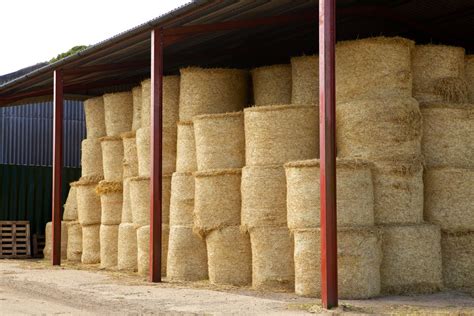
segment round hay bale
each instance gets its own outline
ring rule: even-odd
[[[241,196],[240,192],[241,186],[241,169],[215,169],[208,171],[202,171],[194,173],[195,183],[194,230],[203,236],[213,230],[229,226],[233,226],[240,225],[241,215]]]
[[[121,223],[133,223],[132,211],[130,197],[130,178],[126,178],[123,182],[123,194],[122,203],[123,201],[122,208],[122,212]]]
[[[123,178],[126,178],[138,176],[138,156],[137,151],[136,132],[128,132],[121,135],[123,144]]]
[[[207,250],[205,241],[195,234],[194,235],[192,227],[182,226],[171,226],[169,236],[169,244],[167,262],[167,277],[169,281],[193,281],[204,280],[208,278]]]
[[[474,103],[474,55],[466,55],[465,58],[465,76],[468,88],[468,100],[470,103]]]
[[[291,58],[292,76],[292,91],[291,104],[312,104],[316,105],[319,104],[319,56],[301,56]]]
[[[101,204],[100,197],[95,193],[95,188],[102,179],[103,178],[97,177],[82,177],[80,180],[71,184],[76,187],[77,201],[78,216],[78,220],[83,226],[90,225],[101,224]]]
[[[137,225],[130,223],[123,223],[119,225],[118,234],[117,262],[117,270],[133,271],[137,271]]]
[[[239,226],[230,226],[210,232],[206,238],[209,272],[209,279],[211,284],[216,284],[242,286],[249,285],[252,280],[252,262],[251,249],[249,235],[240,231]]]
[[[284,290],[294,290],[294,267],[293,250],[294,252],[293,240],[287,227],[258,227],[250,230],[250,236],[252,252],[252,285],[255,289]]]
[[[196,153],[196,147],[194,133],[194,129],[192,121],[182,121],[178,122],[177,129],[176,169],[177,172],[192,172],[197,170]]]
[[[470,288],[474,287],[474,232],[443,232],[441,241],[442,251],[443,277],[444,285],[454,289]]]
[[[425,103],[421,105],[421,111],[423,118],[422,152],[425,158],[426,167],[443,167],[448,166],[462,168],[474,168],[474,108],[470,105],[465,104],[459,105],[447,103]]]
[[[132,102],[133,106],[132,127],[132,131],[135,131],[142,127],[142,88],[141,86],[137,86],[132,89]]]
[[[180,76],[163,76],[163,126],[166,127],[173,126],[175,127],[178,120],[179,110]],[[142,87],[142,127],[151,127],[151,80],[147,79],[141,83]]]
[[[84,264],[95,264],[100,263],[101,256],[100,237],[100,225],[90,225],[86,226],[82,226],[82,247],[83,245],[81,261]]]
[[[283,166],[277,165],[271,166],[247,166],[242,169],[241,191],[242,203],[241,223],[244,230],[255,227],[274,226],[287,226],[286,185],[285,171]]]
[[[196,153],[197,170],[221,169],[226,168],[240,168],[244,166],[245,162],[245,145],[243,112],[233,112],[235,113],[215,114],[197,116],[193,118],[195,141]]]
[[[374,192],[372,179],[371,164],[366,161],[353,159],[337,159],[336,163],[337,177],[337,222],[338,226],[369,226],[374,225]],[[287,193],[287,214],[288,226],[290,230],[306,228],[316,228],[320,226],[320,160],[307,160],[287,163],[285,166],[286,171]]]
[[[67,223],[67,261],[73,261],[80,262],[82,254],[82,227],[78,221],[72,221]]]
[[[172,174],[171,183],[170,213],[170,226],[192,226],[193,224],[194,203],[195,193],[195,181],[192,173],[182,173],[176,172]]]
[[[343,227],[345,228],[338,228],[338,286],[340,299],[367,299],[379,295],[381,287],[380,278],[380,266],[382,258],[381,239],[380,232],[376,229],[367,227],[355,228]],[[295,293],[302,296],[317,297],[321,297],[321,230],[317,228],[315,229],[306,229],[294,231],[294,245],[295,249],[294,253],[295,269]]]
[[[119,225],[106,225],[102,224],[100,227],[100,267],[104,269],[112,268],[117,266],[118,242],[118,235]]]
[[[104,109],[104,101],[102,96],[94,98],[88,99],[84,101],[84,110],[85,114],[86,126],[87,138],[91,139],[106,136],[105,120]]]
[[[467,101],[467,86],[464,81],[464,60],[465,52],[465,48],[441,45],[416,45],[412,55],[413,87],[413,96],[421,102],[444,101],[458,102],[462,103]],[[457,95],[451,95],[449,94],[458,91]]]
[[[359,100],[338,104],[336,111],[337,116],[336,127],[336,140],[338,156],[374,160],[385,160],[408,161],[418,158],[421,154],[421,133],[422,119],[417,100],[410,98],[387,98],[385,99]]]
[[[104,94],[103,98],[104,100],[105,121],[106,133],[107,136],[118,136],[122,133],[132,130],[133,110],[133,99],[132,92],[128,91],[129,92],[112,93],[108,94]]]
[[[83,177],[94,176],[103,176],[104,172],[103,173],[102,152],[101,141],[98,139],[84,139],[81,144],[81,174]]]
[[[258,106],[263,105],[290,104],[291,102],[292,90],[292,69],[290,64],[281,64],[279,65],[274,65],[256,68],[251,71],[253,87],[254,100],[254,104]]]
[[[189,67],[180,70],[181,76],[179,106],[179,119],[182,121],[191,120],[194,116],[202,114],[209,114],[231,112],[242,110],[248,103],[248,72],[244,70],[234,69],[221,69],[217,68],[211,69],[206,69],[195,67]]]
[[[102,154],[104,175],[104,179],[108,181],[116,181],[114,182],[122,181],[123,177],[123,161],[124,153],[123,142],[121,137],[112,136],[108,136],[100,139],[101,140]]]
[[[77,200],[76,187],[71,186],[64,206],[63,220],[68,221],[76,221],[78,217],[77,212]]]
[[[104,180],[99,182],[98,186],[96,188],[96,193],[100,196],[101,204],[101,224],[106,225],[117,225],[121,223],[123,202],[123,186],[122,182],[109,182]]]
[[[339,42],[336,47],[336,97],[339,102],[346,102],[361,99],[410,98],[412,94],[411,53],[414,47],[414,42],[400,37],[375,37],[371,38]],[[319,91],[316,87],[315,92]]]
[[[381,276],[382,292],[389,294],[428,293],[438,291],[442,285],[441,248],[441,236],[439,227],[434,225],[426,224],[414,224],[416,225],[385,226],[381,226],[383,234],[382,242],[383,256],[381,267]]]
[[[137,255],[138,273],[141,275],[148,275],[149,271],[149,263],[150,255],[149,251],[150,241],[150,226],[149,225],[138,228],[137,233]],[[161,256],[162,260],[161,265],[161,275],[164,276],[166,275],[167,262],[168,250],[168,242],[170,229],[168,225],[162,225],[162,241]]]
[[[398,224],[419,223],[423,222],[423,166],[421,160],[416,160],[412,162],[375,162],[372,170],[374,185],[374,202],[375,224]]]
[[[52,257],[52,222],[48,222],[46,225],[45,230],[45,246],[43,250],[44,258],[47,259],[51,259]],[[63,221],[61,223],[61,259],[66,259],[67,257],[68,237],[68,233],[67,222]]]
[[[248,108],[244,110],[245,130],[245,136],[246,166],[252,166],[258,165],[281,164],[295,160],[319,158],[319,115],[317,106],[308,106],[278,105],[276,106],[265,106]]]
[[[429,222],[439,225],[443,230],[460,231],[474,231],[474,169],[438,168],[425,170],[424,178],[425,216]]]

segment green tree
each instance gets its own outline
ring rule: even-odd
[[[53,63],[62,59],[66,57],[77,53],[87,48],[89,46],[85,45],[79,45],[73,47],[66,52],[60,54],[50,60],[49,63]]]

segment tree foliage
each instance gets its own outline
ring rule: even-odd
[[[53,63],[62,59],[66,57],[77,53],[87,48],[89,46],[85,45],[78,45],[73,47],[66,52],[60,54],[50,60],[49,63]]]

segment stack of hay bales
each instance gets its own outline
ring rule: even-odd
[[[258,106],[266,105],[289,104],[291,103],[292,89],[292,69],[290,64],[282,64],[280,65],[275,65],[256,68],[251,71],[253,87],[254,104]]]
[[[78,221],[77,204],[77,198],[76,187],[71,186],[68,195],[66,202],[64,206],[63,221],[66,221],[67,229],[67,257],[66,255],[68,261],[81,261],[82,249],[82,229]]]

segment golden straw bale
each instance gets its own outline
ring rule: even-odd
[[[118,234],[117,262],[117,270],[133,271],[137,271],[137,225],[130,223],[123,223],[119,225]]]
[[[195,234],[194,235],[192,227],[182,226],[171,226],[170,228],[168,253],[167,262],[167,276],[170,281],[193,281],[208,279],[208,273],[207,254],[205,241]]]
[[[150,255],[149,251],[150,239],[150,226],[149,225],[138,228],[137,233],[137,257],[138,273],[141,275],[148,275],[149,271],[149,262]],[[161,275],[164,276],[166,275],[169,235],[170,230],[168,225],[162,225],[162,239],[161,256],[162,260],[161,265]]]
[[[465,58],[465,75],[466,81],[468,88],[468,100],[470,103],[474,103],[474,55],[467,55]]]
[[[133,100],[132,91],[115,93],[105,94],[103,97],[104,101],[105,121],[106,132],[107,136],[118,136],[122,133],[132,130],[133,112]]]
[[[123,133],[121,134],[123,145],[123,179],[131,177],[138,176],[138,156],[137,151],[136,132],[134,131],[132,132]]]
[[[84,226],[83,224],[82,229],[82,245],[83,245],[81,261],[84,264],[95,264],[100,263],[100,225],[90,225]]]
[[[350,102],[338,104],[336,108],[337,117],[336,124],[336,141],[338,156],[374,160],[390,160],[405,161],[414,159],[419,157],[421,153],[421,134],[422,120],[418,102],[412,98],[382,98],[380,99],[355,100]]]
[[[256,68],[251,71],[254,97],[254,104],[258,106],[262,105],[291,104],[292,80],[292,69],[290,64],[281,64],[279,65],[274,65]]]
[[[80,262],[82,254],[82,227],[78,221],[71,221],[67,223],[67,261],[75,261]]]
[[[372,165],[366,161],[354,159],[337,159],[336,163],[337,177],[337,218],[338,226],[367,226],[374,225],[374,194],[371,169]],[[320,226],[320,160],[307,160],[292,162],[285,164],[287,185],[287,214],[288,226],[290,230],[305,228],[316,228]]]
[[[132,130],[135,131],[141,127],[142,127],[142,88],[141,86],[137,86],[132,89],[132,97],[133,109],[132,126]]]
[[[381,287],[380,278],[380,267],[382,259],[381,239],[380,232],[376,229],[367,227],[353,228],[346,227],[344,228],[338,228],[338,286],[340,299],[366,299],[379,295]],[[294,254],[295,268],[295,291],[298,295],[314,297],[321,297],[321,230],[318,228],[314,229],[294,230],[294,244],[295,250]]]
[[[443,232],[441,241],[442,249],[443,277],[444,285],[450,288],[458,289],[474,287],[474,231],[467,232]]]
[[[192,173],[182,173],[176,172],[172,174],[171,185],[170,212],[170,226],[176,226],[181,225],[188,226],[193,226],[193,221],[195,190],[195,180]]]
[[[292,91],[291,104],[312,104],[316,105],[319,104],[319,56],[301,56],[291,58],[292,76]]]
[[[285,169],[280,165],[273,165],[271,166],[247,166],[242,169],[241,192],[242,202],[241,221],[242,229],[247,230],[254,227],[275,226],[287,226],[286,189]]]
[[[122,181],[123,177],[123,163],[124,151],[122,138],[117,136],[109,136],[101,138],[102,156],[103,163],[104,179],[108,181]]]
[[[464,168],[474,168],[474,107],[466,104],[461,105],[445,103],[425,103],[421,105],[421,111],[423,118],[422,150],[427,167],[441,167],[446,166]]]
[[[440,225],[443,230],[448,230],[457,231],[464,230],[474,231],[474,169],[441,168],[425,169],[424,180],[425,216],[428,221],[435,224]]]
[[[92,176],[103,176],[102,150],[101,143],[100,139],[84,139],[81,144],[81,174],[83,177]]]
[[[100,227],[100,267],[104,269],[116,267],[117,265],[118,243],[118,237],[119,225],[106,225],[102,224]]]
[[[52,222],[48,222],[46,225],[45,230],[45,246],[43,250],[44,258],[47,259],[51,259],[52,257]],[[62,260],[67,258],[68,235],[67,222],[63,221],[61,223],[61,256]]]
[[[123,186],[122,182],[109,182],[104,180],[99,182],[98,186],[96,188],[96,193],[100,196],[101,204],[101,223],[105,225],[117,225],[121,223],[123,202]]]
[[[240,225],[241,215],[241,196],[240,192],[241,186],[241,169],[212,169],[214,170],[196,172],[194,175],[195,179],[195,195],[194,218],[194,228],[196,232],[203,236],[214,229],[218,229],[229,226],[236,226]]]
[[[197,116],[193,118],[196,152],[197,170],[203,170],[227,168],[240,168],[244,166],[245,162],[245,142],[243,112],[233,112],[235,113],[214,114]]]
[[[83,226],[88,225],[101,224],[101,204],[100,197],[96,194],[95,189],[98,184],[102,179],[101,177],[81,177],[78,181],[71,184],[71,185],[76,187],[77,201],[78,216],[78,220]]]
[[[246,154],[246,166],[258,165],[281,164],[295,160],[319,158],[319,115],[318,111],[319,107],[314,106],[275,105],[277,106],[264,106],[248,108],[244,110]]]
[[[76,187],[72,186],[69,191],[64,207],[63,220],[68,221],[75,221],[78,219],[77,210],[77,200]]]
[[[294,290],[294,261],[293,256],[294,250],[293,239],[287,227],[258,227],[250,230],[250,236],[252,252],[252,286],[256,289],[283,290]]]
[[[132,211],[130,197],[130,178],[126,178],[123,182],[123,192],[122,203],[123,201],[122,208],[122,212],[121,223],[133,223]]]
[[[381,226],[383,234],[382,241],[383,256],[381,268],[381,276],[382,292],[390,294],[428,293],[438,291],[442,285],[441,242],[441,235],[439,227],[431,224],[416,224],[414,225],[401,225]]]
[[[209,270],[209,279],[211,284],[218,284],[242,286],[251,284],[252,276],[252,262],[251,249],[249,235],[240,231],[239,226],[230,226],[210,232],[206,239]]]
[[[177,139],[176,162],[176,172],[191,172],[197,170],[196,153],[196,147],[194,133],[194,129],[192,121],[182,121],[178,122],[177,129]]]
[[[375,162],[373,170],[374,192],[374,202],[375,224],[416,223],[421,223],[423,220],[423,167],[420,159],[410,162],[401,162],[397,161],[389,162]]]
[[[376,37],[363,39],[339,42],[336,46],[336,97],[339,103],[360,99],[397,98],[410,98],[412,94],[411,53],[414,47],[413,41],[398,37]],[[315,91],[319,91],[316,87]]]
[[[176,122],[178,121],[179,106],[180,76],[163,76],[163,127],[176,126]],[[142,127],[151,127],[151,80],[147,79],[141,83],[142,87]]]
[[[104,105],[103,96],[94,98],[88,99],[84,101],[84,107],[85,117],[86,123],[87,137],[91,139],[106,136],[105,120],[104,111]]]
[[[467,89],[459,95],[455,96],[443,95],[443,91],[440,91],[439,88],[447,89],[453,92],[462,90],[463,86],[468,87],[463,84],[464,78],[464,60],[465,52],[465,48],[441,45],[428,45],[416,45],[412,55],[413,87],[413,96],[421,102],[442,101],[458,101],[462,103],[467,101],[466,97]]]

